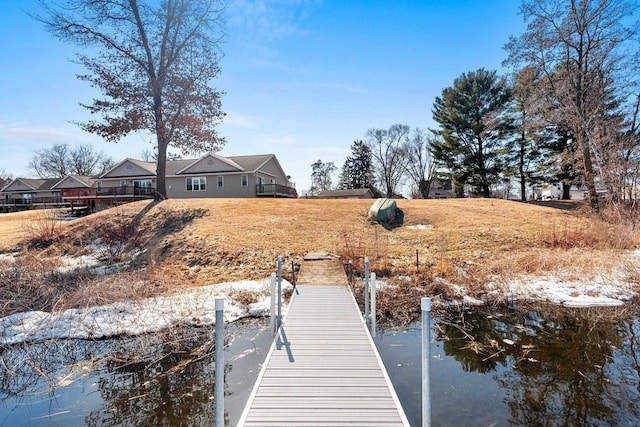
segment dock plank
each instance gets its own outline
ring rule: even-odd
[[[356,303],[349,289],[343,285],[336,286],[324,285],[299,285],[290,305],[287,315],[269,354],[240,421],[240,426],[334,426],[347,424],[355,426],[409,426],[408,422],[365,325]]]

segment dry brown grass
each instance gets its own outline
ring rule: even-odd
[[[26,240],[26,235],[28,230],[37,227],[42,222],[43,218],[47,218],[55,212],[55,210],[31,210],[22,212],[0,214],[0,251],[6,251],[14,249],[22,242]],[[69,224],[60,221],[60,228],[63,232]]]
[[[410,275],[416,272],[416,250],[419,256],[420,282],[422,287],[438,285],[437,279],[461,284],[471,288],[525,274],[537,275],[559,273],[571,276],[597,275],[615,268],[623,251],[637,247],[639,241],[637,231],[623,225],[613,225],[578,212],[494,199],[400,200],[398,205],[404,213],[404,225],[389,230],[368,221],[366,214],[372,200],[242,199],[192,199],[188,200],[168,200],[155,205],[141,201],[105,211],[62,225],[62,237],[46,251],[52,255],[86,252],[85,246],[101,236],[101,230],[117,228],[135,222],[135,239],[130,243],[145,251],[129,272],[116,278],[93,280],[97,285],[83,284],[71,290],[66,306],[73,306],[86,299],[96,303],[118,297],[117,286],[113,288],[106,283],[119,283],[123,286],[141,280],[143,284],[128,286],[129,291],[119,293],[123,298],[138,294],[151,295],[187,287],[240,279],[261,279],[273,272],[275,257],[282,255],[288,267],[292,259],[298,263],[307,251],[337,253],[346,261],[353,258],[355,269],[362,270],[362,257],[370,256],[373,271],[386,276]],[[37,218],[38,212],[0,215],[0,250],[9,250],[24,240],[23,222]],[[429,230],[409,229],[409,225],[432,225]],[[632,268],[628,274],[634,278],[638,271]]]

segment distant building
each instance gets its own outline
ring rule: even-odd
[[[538,189],[533,190],[537,200],[561,200],[565,189],[568,184],[561,182],[553,182],[555,183],[548,184]],[[571,185],[569,189],[569,200],[584,200],[588,199],[588,190],[586,185],[575,186],[577,185]],[[599,197],[605,197],[608,192],[604,185],[599,182],[595,183],[597,193]]]
[[[16,178],[0,190],[0,212],[7,212],[31,209],[40,209],[60,207],[66,206],[59,191],[55,189],[55,185],[61,180],[60,178],[42,179]]]
[[[429,199],[443,199],[454,198],[455,194],[453,186],[450,180],[442,181],[437,179],[433,179],[431,185],[429,189]]]
[[[318,194],[317,198],[330,199],[370,199],[374,197],[373,193],[368,187],[363,189],[357,189],[337,190],[323,191]]]

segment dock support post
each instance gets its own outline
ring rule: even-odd
[[[276,286],[276,275],[273,271],[270,276],[270,330],[274,336],[277,330],[276,309],[276,302],[277,294],[276,296],[277,291]]]
[[[215,427],[224,427],[224,421],[225,417],[224,410],[224,298],[216,298],[215,301],[216,318],[215,329]]]
[[[282,321],[282,263],[282,257],[278,255],[277,262],[277,287],[278,305],[277,309],[278,313],[277,320],[277,329],[279,329],[281,325]]]
[[[430,322],[431,302],[430,298],[421,298],[422,320],[422,402],[422,427],[431,427],[431,410],[430,387],[430,366],[431,362],[430,351]]]
[[[371,333],[373,338],[377,337],[376,336],[376,274],[374,271],[371,275]]]
[[[365,315],[364,313],[365,323],[368,323],[370,319],[369,318],[369,258],[365,256],[364,263],[364,305]]]
[[[293,259],[292,258],[291,263],[292,276],[294,291],[296,287],[296,280],[295,263]]]

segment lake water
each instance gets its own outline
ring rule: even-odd
[[[5,350],[0,353],[0,362],[8,366],[0,380],[0,426],[114,426],[119,425],[154,426],[166,425],[177,426],[208,426],[213,424],[215,415],[214,386],[213,330],[192,331],[187,336],[173,335],[160,340],[157,335],[96,341],[71,340],[31,345]],[[267,331],[268,321],[235,322],[227,327],[225,358],[225,410],[229,425],[234,425],[240,417],[270,345],[271,337]],[[107,358],[100,366],[94,366],[93,360]],[[128,354],[136,354],[141,361],[132,359]],[[179,352],[190,349],[189,354]]]
[[[619,318],[616,310],[562,311],[553,319],[541,317],[537,311],[517,312],[502,311],[498,312],[479,309],[440,319],[434,329],[431,351],[432,426],[640,426],[640,317],[637,313]],[[385,330],[376,342],[389,374],[412,425],[421,426],[421,329],[419,323],[400,330]]]
[[[572,316],[573,311],[561,311],[557,316],[544,318],[536,311],[517,312],[477,309],[435,319],[432,337],[432,420],[434,426],[589,425],[638,426],[640,421],[640,317],[637,313],[619,317],[619,313],[609,310],[592,310],[585,316]],[[185,425],[212,425],[214,417],[214,365],[210,347],[213,331],[197,330],[162,338],[155,336],[97,341],[60,341],[54,344],[35,344],[0,351],[0,425],[12,426]],[[253,321],[233,324],[227,330],[225,410],[229,425],[237,423],[271,341],[265,321]],[[400,330],[381,330],[376,343],[411,424],[419,427],[421,420],[420,368],[421,332],[419,323]],[[132,352],[140,357],[136,360],[129,356]]]

